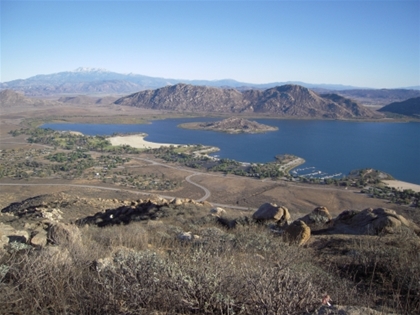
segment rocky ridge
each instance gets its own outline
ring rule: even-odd
[[[59,232],[53,229],[77,231],[77,226],[92,225],[101,227],[139,222],[159,221],[176,216],[181,215],[202,223],[213,222],[229,229],[253,223],[266,224],[275,233],[283,235],[284,240],[292,244],[303,245],[307,243],[311,236],[311,230],[317,235],[345,234],[350,235],[378,235],[399,233],[399,231],[408,231],[414,236],[420,237],[420,226],[391,210],[381,208],[360,210],[345,210],[335,218],[331,216],[327,208],[321,206],[316,208],[310,213],[292,222],[290,212],[286,207],[271,203],[265,203],[256,210],[251,217],[245,216],[230,219],[223,208],[218,207],[214,208],[207,202],[197,202],[191,199],[176,198],[171,201],[157,196],[151,196],[147,199],[129,200],[82,198],[75,197],[62,193],[57,194],[37,196],[17,203],[13,203],[1,210],[2,222],[0,228],[2,247],[13,241],[30,244],[34,246],[45,246],[48,242],[56,244],[58,237],[51,236],[51,233],[61,233],[74,234],[79,232]],[[89,213],[99,208],[103,209],[91,215],[75,218],[76,214]],[[76,209],[80,210],[75,214],[68,215]]]
[[[54,105],[56,106],[61,104],[50,100],[35,99],[27,97],[20,93],[8,89],[0,91],[0,108],[9,108],[21,106],[29,106],[33,107],[50,106]]]
[[[159,89],[143,91],[118,99],[114,104],[126,106],[130,106],[153,109],[170,110],[179,112],[220,113],[245,113],[274,114],[281,117],[302,117],[338,119],[361,118],[381,118],[382,114],[372,111],[353,101],[346,99],[335,94],[322,96],[306,88],[296,85],[287,85],[279,86],[262,91],[256,90],[249,90],[242,93],[234,89],[224,89],[202,86],[195,86],[183,84],[179,84],[172,86],[164,87]]]

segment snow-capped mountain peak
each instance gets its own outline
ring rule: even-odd
[[[96,68],[84,67],[80,67],[76,69],[71,72],[86,72],[84,73],[89,72],[109,72],[108,70],[101,68]]]

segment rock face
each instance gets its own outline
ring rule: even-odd
[[[332,220],[332,216],[331,215],[326,207],[321,206],[316,208],[312,211],[312,212],[299,219],[300,220],[304,222],[309,226],[316,225],[322,225]]]
[[[283,234],[283,240],[291,245],[296,245],[300,246],[305,244],[309,239],[311,235],[311,231],[310,227],[306,225],[303,221],[299,220],[298,220],[296,221],[295,221],[290,225],[286,228]]]
[[[287,208],[285,207],[280,206],[280,207],[275,204],[271,203],[266,203],[262,205],[261,205],[257,211],[253,214],[253,219],[258,221],[262,221],[269,220],[275,221],[279,224],[283,224],[290,220],[291,217],[289,212]]]
[[[262,91],[256,90],[247,90],[242,93],[234,89],[225,89],[202,86],[197,86],[182,84],[177,84],[173,86],[167,86],[159,89],[142,91],[119,99],[113,104],[153,109],[169,110],[183,112],[240,113],[268,113],[284,117],[296,117],[341,118],[377,118],[383,116],[364,107],[353,101],[337,95],[337,94],[321,96],[306,88],[298,85],[287,85],[279,86]]]
[[[413,222],[396,213],[394,210],[380,208],[374,209],[369,208],[361,211],[351,210],[347,210],[341,213],[338,217],[334,219],[332,228],[330,230],[331,233],[363,235],[377,235],[383,233],[394,233],[401,229],[406,229],[411,231],[420,236],[420,227]]]

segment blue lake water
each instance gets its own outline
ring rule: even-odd
[[[299,120],[254,119],[258,122],[279,127],[278,131],[261,134],[227,134],[218,132],[180,129],[177,125],[186,122],[209,121],[217,119],[205,118],[189,118],[187,119],[171,119],[154,121],[150,124],[136,125],[62,124],[49,123],[41,127],[57,130],[68,130],[79,131],[87,135],[110,135],[114,133],[148,133],[147,141],[180,144],[200,144],[220,147],[220,151],[215,154],[222,158],[228,158],[245,162],[266,162],[273,161],[275,155],[288,153],[304,158],[307,162],[299,168],[299,174],[321,173],[323,177],[341,173],[346,176],[352,169],[371,168],[381,170],[390,174],[400,180],[420,184],[420,122],[399,123]]]

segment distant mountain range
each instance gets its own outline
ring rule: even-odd
[[[141,91],[116,100],[114,104],[161,110],[168,110],[180,112],[213,113],[224,113],[271,114],[279,117],[348,119],[353,118],[379,118],[383,115],[371,110],[350,99],[334,94],[324,94],[320,95],[302,86],[296,85],[285,85],[263,90],[251,90],[240,92],[235,89],[226,89],[203,86],[196,86],[184,84],[177,84],[153,90]]]
[[[93,95],[97,96],[112,95],[121,96],[145,90],[152,90],[181,83],[198,86],[217,87],[228,89],[234,88],[239,91],[258,90],[262,91],[271,88],[290,84],[306,87],[320,94],[335,93],[345,97],[351,98],[365,105],[383,106],[393,102],[403,101],[407,99],[420,96],[420,85],[409,89],[380,89],[358,88],[353,86],[332,84],[313,84],[294,81],[265,83],[267,84],[256,84],[241,82],[229,79],[221,80],[186,80],[159,78],[130,73],[131,74],[121,74],[103,69],[89,68],[79,68],[73,71],[68,71],[51,74],[41,74],[29,78],[0,83],[0,90],[10,89],[21,92],[28,96],[62,96]]]
[[[264,84],[256,84],[241,82],[229,79],[221,80],[186,80],[159,78],[130,73],[131,74],[122,74],[101,69],[81,67],[75,70],[44,75],[44,74],[37,75],[29,78],[0,83],[0,89],[11,89],[21,91],[27,95],[34,96],[57,94],[95,94],[125,94],[148,89],[154,89],[170,85],[181,83],[196,85],[219,87],[225,87],[247,89],[251,88],[264,89],[287,84],[295,84],[310,88],[314,88],[330,90],[346,90],[356,88],[352,86],[332,84],[312,84],[296,81],[280,82],[276,82]]]

